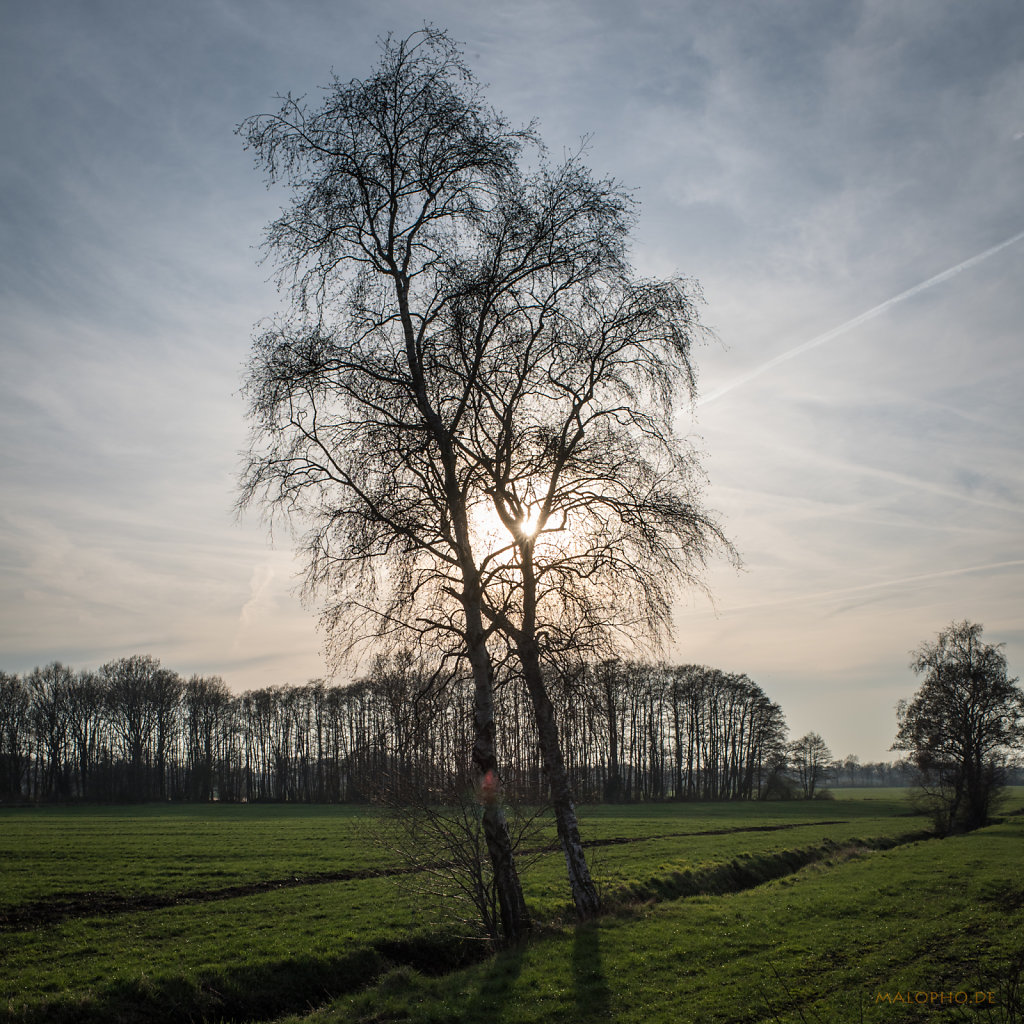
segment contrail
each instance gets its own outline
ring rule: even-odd
[[[814,601],[819,602],[887,588],[896,587],[939,579],[1024,566],[1024,559],[1013,559],[1004,561],[936,571],[812,593],[806,593],[774,600],[752,602],[748,604],[721,608],[722,614],[771,608]]]
[[[850,320],[812,339],[786,351],[697,400],[697,406],[704,405],[721,397],[736,388],[752,380],[778,365],[827,342],[841,334],[883,313],[895,305],[950,279],[957,274],[969,269],[1024,238],[1024,230],[1010,238],[904,291]]]

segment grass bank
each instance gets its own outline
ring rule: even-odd
[[[631,1001],[665,1015],[669,1004],[731,981],[710,971],[708,958],[718,956],[722,966],[752,956],[736,977],[749,1009],[731,1017],[663,1016],[665,1020],[774,1019],[750,1015],[754,997],[744,971],[780,971],[775,997],[802,979],[788,951],[802,912],[813,916],[803,929],[808,950],[815,950],[815,928],[860,927],[885,894],[881,888],[852,904],[841,887],[832,891],[832,911],[792,900],[791,886],[806,894],[859,865],[877,864],[882,875],[896,869],[884,859],[917,847],[879,850],[923,826],[900,798],[776,804],[672,805],[584,808],[584,826],[602,883],[620,911],[589,928],[572,928],[559,853],[543,858],[526,879],[527,897],[546,934],[522,951],[476,964],[484,950],[441,926],[435,909],[384,875],[392,867],[368,841],[359,815],[349,808],[243,807],[24,810],[0,812],[0,865],[5,881],[0,909],[12,922],[2,932],[0,1020],[26,1022],[260,1020],[326,1005],[324,1020],[484,1020],[543,1020],[546,1012],[575,1021],[586,998],[621,1017]],[[692,978],[694,990],[629,981],[660,961],[657,948],[665,943],[681,953],[679,979]],[[34,901],[80,899],[61,921],[18,919]],[[999,874],[1001,862],[979,845],[975,874]],[[740,899],[750,899],[742,925],[714,919]],[[933,853],[899,871],[906,892]],[[951,840],[920,844],[923,849],[958,850]],[[762,945],[737,949],[729,936],[746,936]],[[626,949],[650,948],[640,962]],[[791,905],[792,924],[777,932]],[[764,957],[773,942],[781,957]],[[496,1001],[508,1001],[497,1018]]]
[[[419,1024],[459,1021],[468,1024],[614,1021],[647,1024],[702,1022],[817,1022],[847,1024],[863,1021],[958,1020],[1019,1021],[1020,973],[1024,932],[1024,817],[967,836],[924,841],[871,853],[843,847],[788,876],[735,894],[695,897],[626,908],[589,926],[567,927],[541,941],[435,980],[405,969],[395,970],[376,986],[309,1015],[288,1019],[295,1024],[404,1021]],[[961,1005],[975,1002],[979,993],[986,993],[978,1009]]]

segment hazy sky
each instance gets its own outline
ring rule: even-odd
[[[889,760],[896,700],[915,691],[908,651],[956,618],[984,622],[987,639],[1005,641],[1012,672],[1024,669],[1024,401],[1024,12],[1018,0],[693,0],[481,2],[185,0],[152,5],[125,0],[0,1],[0,432],[0,669],[21,672],[54,659],[87,668],[128,653],[148,653],[182,673],[221,674],[235,691],[324,675],[315,611],[300,606],[288,535],[270,541],[255,515],[236,523],[232,509],[245,427],[238,387],[255,322],[281,305],[254,248],[279,205],[232,131],[246,115],[276,109],[276,93],[312,93],[331,76],[364,76],[375,61],[377,36],[412,32],[428,19],[460,39],[493,104],[519,123],[535,118],[553,155],[589,136],[591,166],[636,188],[642,207],[634,257],[642,273],[696,276],[705,291],[704,318],[721,339],[698,352],[703,402],[681,420],[706,453],[708,496],[746,562],[740,574],[721,563],[708,576],[716,601],[697,595],[679,610],[672,659],[747,673],[784,707],[794,737],[814,728],[837,754]]]

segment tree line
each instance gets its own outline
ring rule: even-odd
[[[57,662],[19,676],[0,672],[0,800],[357,802],[374,799],[384,778],[446,796],[468,765],[473,744],[473,678],[402,654],[377,657],[367,674],[348,686],[314,681],[298,686],[273,686],[234,695],[218,676],[185,678],[148,656],[124,657],[93,671],[75,671]],[[579,666],[547,680],[553,698],[563,710],[559,725],[566,766],[577,796],[585,801],[700,800],[750,799],[766,794],[790,764],[783,711],[750,678],[695,665],[672,667],[635,662],[609,661]],[[542,749],[522,678],[507,671],[496,676],[497,754],[506,798],[540,803],[549,796]]]

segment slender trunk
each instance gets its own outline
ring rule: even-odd
[[[680,712],[678,694],[673,694],[673,717],[674,739],[674,770],[675,776],[674,799],[678,801],[683,798],[683,769],[682,765],[683,757]]]
[[[536,632],[537,604],[537,584],[533,560],[532,540],[526,539],[519,543],[523,589],[522,628],[516,632],[514,638],[526,685],[533,703],[539,740],[556,820],[556,827],[566,860],[568,878],[577,913],[581,919],[592,918],[600,910],[600,901],[583,852],[569,778],[565,766],[553,707],[542,676]]]
[[[409,306],[409,282],[389,251],[390,270],[394,279],[405,343],[406,358],[418,407],[425,423],[440,448],[446,501],[452,515],[464,588],[463,605],[465,613],[467,651],[474,675],[474,732],[473,759],[478,793],[484,796],[483,825],[495,879],[504,934],[507,941],[518,940],[531,926],[514,860],[510,836],[500,801],[500,785],[494,748],[493,675],[482,623],[481,596],[471,549],[465,501],[456,475],[454,449],[448,429],[430,402],[425,382],[425,375],[416,346],[416,334]]]
[[[963,782],[961,777],[957,777],[955,783],[953,796],[949,803],[948,812],[948,820],[946,824],[946,829],[947,833],[952,833],[956,828],[959,814],[959,810],[963,795]]]
[[[465,604],[468,654],[474,677],[474,739],[472,754],[475,787],[483,808],[482,824],[496,886],[503,934],[506,942],[516,942],[530,930],[531,924],[515,862],[511,839],[501,801],[501,787],[496,758],[493,698],[493,670],[484,640],[479,601],[466,600]]]
[[[568,775],[563,760],[553,708],[542,678],[536,641],[531,636],[520,639],[518,649],[527,688],[533,703],[539,739],[556,819],[557,831],[565,856],[570,887],[578,915],[583,919],[595,916],[600,908],[600,902],[585,859]]]

